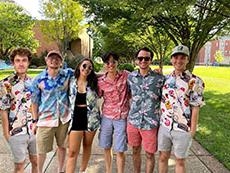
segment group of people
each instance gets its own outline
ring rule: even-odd
[[[30,50],[23,48],[13,50],[10,57],[16,72],[0,82],[0,113],[2,117],[3,134],[9,145],[14,157],[15,168],[14,173],[23,173],[25,160],[28,151],[33,173],[42,173],[47,153],[53,150],[54,139],[56,138],[58,162],[58,172],[74,173],[75,171],[81,145],[83,149],[82,161],[80,165],[80,173],[85,173],[90,158],[93,140],[97,130],[99,129],[99,146],[104,149],[105,173],[112,173],[112,147],[116,154],[117,173],[124,173],[125,163],[125,153],[129,145],[132,149],[134,173],[141,173],[141,147],[145,152],[146,158],[145,173],[152,173],[155,165],[154,155],[158,149],[160,153],[159,160],[159,173],[166,173],[168,169],[168,161],[173,147],[176,162],[175,171],[179,173],[185,172],[185,160],[197,127],[199,109],[204,103],[203,95],[204,85],[203,81],[186,69],[189,59],[189,48],[183,45],[179,45],[174,48],[171,55],[171,62],[174,68],[173,72],[165,76],[159,72],[150,68],[153,58],[153,52],[145,47],[136,52],[135,61],[139,68],[131,73],[125,70],[119,72],[117,68],[119,57],[115,52],[107,52],[102,58],[104,65],[105,73],[97,75],[94,70],[94,65],[91,59],[87,58],[79,59],[74,72],[72,69],[63,67],[63,56],[57,51],[50,51],[45,58],[47,68],[32,80],[26,73],[32,57]],[[103,98],[101,109],[98,103],[98,98]],[[66,148],[68,148],[67,162],[65,167],[66,153]]]

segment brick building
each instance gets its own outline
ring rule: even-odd
[[[223,64],[230,64],[230,36],[223,36],[216,40],[210,41],[205,44],[205,46],[203,46],[198,55],[197,61],[196,64],[204,65],[208,65],[216,63],[215,62],[215,56],[216,52],[220,50],[221,51],[224,58],[223,62],[220,63]]]
[[[71,57],[72,54],[73,56],[82,55],[85,57],[92,57],[92,53],[93,41],[89,35],[87,33],[85,29],[79,36],[79,38],[75,40],[72,40],[69,44],[69,49],[68,53]],[[39,56],[46,51],[49,51],[54,49],[58,50],[58,47],[56,42],[48,40],[42,32],[39,23],[39,21],[37,21],[33,29],[33,30],[35,34],[35,40],[36,38],[39,42],[39,46],[36,51],[37,56]]]

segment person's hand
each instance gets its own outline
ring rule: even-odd
[[[195,135],[196,131],[192,131],[190,132],[192,137],[192,139]]]
[[[37,123],[32,123],[32,134],[36,135],[37,127]]]
[[[4,136],[7,142],[8,140],[9,142],[10,134],[9,133],[5,134],[4,135]]]

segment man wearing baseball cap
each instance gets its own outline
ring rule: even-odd
[[[33,126],[33,130],[36,134],[37,140],[38,166],[38,172],[41,173],[43,172],[43,167],[46,157],[46,153],[47,153],[53,150],[53,141],[55,137],[58,148],[57,152],[58,154],[58,172],[64,172],[64,164],[66,152],[65,148],[64,143],[66,137],[70,119],[71,119],[68,109],[69,106],[67,93],[69,80],[73,73],[72,69],[62,69],[63,58],[60,52],[55,50],[51,50],[45,58],[47,68],[36,77],[33,82],[32,96]]]
[[[160,126],[158,134],[158,150],[160,151],[159,164],[159,173],[166,173],[168,170],[168,162],[171,152],[172,146],[174,149],[174,153],[176,160],[175,173],[185,173],[185,160],[188,155],[188,152],[191,145],[193,136],[195,135],[198,119],[199,111],[200,107],[204,105],[203,95],[204,85],[203,81],[198,77],[186,70],[186,66],[189,61],[189,47],[182,45],[180,45],[175,47],[172,51],[171,58],[171,62],[175,70],[170,74],[166,76],[166,80],[162,92],[161,110],[162,114],[160,120],[161,125]]]

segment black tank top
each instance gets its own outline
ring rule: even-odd
[[[76,101],[75,100],[75,105],[86,105],[86,93],[81,93],[77,92]]]

